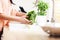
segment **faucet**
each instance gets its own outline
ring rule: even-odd
[[[52,0],[53,4],[53,8],[52,15],[51,22],[54,23],[55,22],[54,17],[54,0]]]

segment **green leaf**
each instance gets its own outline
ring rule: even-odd
[[[35,21],[36,15],[35,11],[32,11],[28,12],[27,16],[29,17],[27,19],[32,21],[33,24]]]
[[[37,5],[39,12],[38,10],[38,14],[42,15],[46,15],[46,11],[48,8],[48,4],[42,1],[41,2],[39,1]]]

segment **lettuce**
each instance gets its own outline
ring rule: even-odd
[[[26,19],[31,20],[32,23],[35,23],[36,14],[35,11],[32,11],[28,12],[27,16],[29,17]]]

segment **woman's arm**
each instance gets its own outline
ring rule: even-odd
[[[25,24],[29,24],[31,22],[25,18],[14,16],[4,15],[6,14],[0,13],[0,18],[2,18],[6,20],[8,20],[20,22]]]

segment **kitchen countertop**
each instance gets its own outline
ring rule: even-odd
[[[60,32],[57,30],[60,30],[60,28],[58,29],[50,27],[49,27],[45,26],[47,27],[42,27],[44,31],[48,32],[46,31],[49,30],[51,31],[50,34],[60,34]],[[40,36],[40,40],[60,40],[60,37],[58,36],[52,35],[54,36],[48,36],[50,37],[44,36]],[[10,31],[8,34],[9,39],[12,34]],[[4,30],[6,35],[7,32],[5,31],[7,31],[9,30]],[[5,34],[5,38],[6,36]],[[18,37],[19,39],[19,36]],[[4,40],[5,40],[5,39],[4,38]],[[30,40],[30,39],[29,38],[29,40]]]

